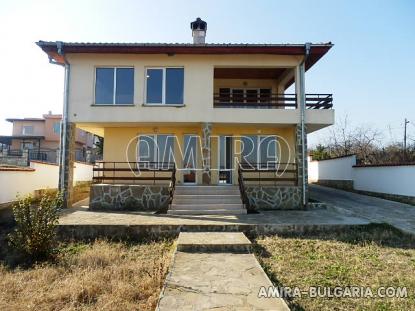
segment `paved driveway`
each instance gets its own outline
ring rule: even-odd
[[[415,234],[415,206],[410,205],[359,194],[351,192],[315,185],[310,185],[310,198],[333,205],[344,209],[352,213],[356,216],[365,218],[373,222],[386,222],[404,231]]]

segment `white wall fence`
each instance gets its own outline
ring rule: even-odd
[[[30,164],[30,168],[22,168],[12,169],[0,168],[0,204],[9,202],[15,200],[17,195],[24,196],[24,195],[33,194],[35,190],[51,188],[58,188],[59,167],[58,165],[33,161]],[[93,165],[77,162],[74,163],[74,183],[81,181],[91,181],[93,174]]]
[[[357,190],[382,193],[396,195],[415,197],[415,165],[384,165],[356,166],[356,158],[354,154],[350,156],[320,161],[313,161],[309,158],[309,183],[324,181],[349,181],[353,182],[353,187]]]

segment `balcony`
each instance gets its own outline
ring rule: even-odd
[[[297,109],[297,98],[296,94],[276,94],[256,92],[248,93],[250,92],[243,92],[239,93],[214,93],[214,102],[213,104],[214,108],[242,108],[265,109]],[[333,99],[332,94],[306,94],[306,109],[332,109],[333,105]]]

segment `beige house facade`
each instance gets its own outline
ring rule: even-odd
[[[66,137],[69,147],[73,145],[70,133],[76,128],[104,137],[104,147],[102,169],[97,171],[95,179],[97,185],[172,184],[167,178],[144,180],[145,176],[156,176],[155,172],[143,170],[137,175],[138,170],[155,163],[158,176],[164,176],[160,168],[165,163],[174,163],[174,185],[233,185],[241,187],[241,169],[246,170],[245,187],[251,188],[251,194],[258,190],[257,185],[261,184],[260,192],[268,191],[264,187],[277,189],[294,194],[296,201],[289,200],[285,203],[266,202],[267,207],[298,208],[307,202],[305,170],[306,135],[333,124],[332,95],[325,92],[318,94],[306,94],[305,89],[304,73],[331,49],[332,44],[209,44],[203,43],[183,44],[69,43],[41,41],[37,43],[53,62],[66,67]],[[252,205],[259,204],[257,199],[249,198]]]

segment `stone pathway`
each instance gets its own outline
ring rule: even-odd
[[[319,201],[328,203],[347,211],[350,216],[358,217],[362,219],[366,219],[371,222],[380,223],[387,223],[403,231],[411,234],[415,234],[415,206],[374,197],[336,189],[332,188],[315,185],[310,185],[310,197]]]
[[[199,233],[180,233],[177,245],[177,250],[160,298],[157,310],[161,311],[172,310],[290,310],[282,298],[258,298],[258,293],[262,285],[268,288],[272,284],[254,256],[247,251],[251,243],[242,233],[197,232]]]

